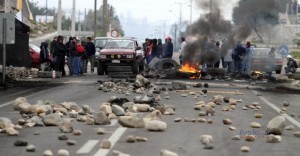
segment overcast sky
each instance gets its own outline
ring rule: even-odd
[[[147,21],[153,23],[154,25],[160,23],[164,21],[169,25],[175,22],[178,23],[180,15],[180,5],[177,3],[182,3],[182,21],[190,21],[190,0],[108,0],[108,3],[113,5],[115,7],[117,15],[124,17],[131,17],[135,19],[147,19]],[[232,9],[236,4],[238,0],[217,0],[222,2],[222,10],[224,15],[226,19],[231,20]],[[83,13],[85,9],[94,9],[94,0],[76,0],[76,7],[77,13],[79,10]],[[192,8],[192,13],[193,21],[197,20],[202,13],[203,15],[203,10],[197,7],[195,3],[196,0],[191,0],[193,1]],[[38,1],[40,6],[46,6],[46,1],[48,1],[48,8],[57,8],[58,0],[29,0],[32,1]],[[62,0],[62,7],[65,12],[70,15],[73,0]],[[97,0],[97,9],[102,5],[102,0]],[[121,21],[122,25],[128,24],[125,21]],[[83,20],[83,14],[81,18]]]

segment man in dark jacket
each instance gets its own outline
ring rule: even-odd
[[[53,56],[55,44],[57,43],[57,36],[55,36],[51,42],[50,45],[50,55],[52,55]]]
[[[72,44],[73,40],[73,37],[69,37],[69,41],[65,44],[67,49],[67,54],[66,52],[67,60],[67,65],[69,69],[69,76],[72,76],[73,74],[73,68],[74,56],[74,52],[72,52],[70,48]]]
[[[85,48],[87,56],[87,61],[84,63],[86,64],[85,67],[87,67],[88,61],[90,61],[91,67],[91,73],[95,72],[94,71],[94,62],[96,50],[94,43],[92,41],[91,37],[87,37],[87,42]],[[84,69],[85,71],[88,69]]]
[[[169,35],[166,39],[165,47],[164,50],[163,54],[163,58],[172,58],[173,54],[173,46],[172,39]]]
[[[49,62],[49,58],[48,43],[46,42],[42,42],[40,48],[41,49],[40,53],[40,57],[39,61],[41,68],[42,71],[46,70],[45,69],[46,63]]]
[[[293,73],[295,73],[297,69],[297,65],[298,66],[296,62],[292,57],[293,56],[289,55],[287,57],[287,66],[283,69],[285,69],[286,74]]]
[[[245,57],[246,53],[246,49],[240,44],[235,48],[233,55],[234,64],[234,68],[235,72],[240,73],[238,74],[243,74],[243,61]]]
[[[64,68],[65,62],[65,58],[67,50],[66,46],[63,43],[63,38],[62,36],[58,36],[57,40],[58,40],[54,46],[54,51],[53,55],[55,59],[55,71],[57,71],[62,72],[62,76],[65,76],[65,72]]]

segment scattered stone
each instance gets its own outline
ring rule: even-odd
[[[202,111],[200,111],[198,115],[201,116],[206,116],[206,112]]]
[[[65,120],[64,119],[62,123],[61,121],[58,125],[58,127],[62,133],[72,133],[73,131],[73,124],[69,121]]]
[[[161,120],[162,116],[162,113],[158,110],[156,110],[154,111],[149,114],[143,119],[144,121],[155,120]]]
[[[298,132],[294,132],[293,135],[297,137],[300,137],[300,131],[296,131]]]
[[[172,88],[175,90],[186,90],[187,88],[187,87],[186,83],[178,81],[172,81]]]
[[[43,156],[53,156],[53,152],[50,150],[46,150],[43,152]]]
[[[280,109],[283,111],[287,111],[287,108],[283,107]]]
[[[223,99],[225,103],[229,103],[230,97],[224,97],[224,99]]]
[[[137,142],[147,142],[148,139],[145,137],[136,136],[135,138]]]
[[[82,131],[78,130],[74,130],[73,132],[74,133],[72,134],[77,136],[82,134]]]
[[[204,83],[204,85],[202,85],[206,88],[209,88],[209,84],[208,83]]]
[[[34,126],[45,126],[41,118],[37,116],[33,116],[33,117],[29,119],[30,124],[31,123],[34,123]],[[29,126],[30,128],[30,126],[27,122],[26,126]]]
[[[4,129],[10,125],[12,124],[12,122],[9,118],[1,117],[0,118],[0,129]]]
[[[204,147],[204,149],[214,149],[214,145],[210,144],[205,144]]]
[[[165,100],[166,98],[167,100],[171,98],[170,96],[165,96]]]
[[[224,119],[223,122],[223,124],[227,125],[231,125],[232,123],[233,122],[229,119]]]
[[[18,136],[19,134],[19,132],[12,127],[7,127],[9,128],[5,128],[6,134],[9,136]]]
[[[210,135],[201,135],[200,138],[200,142],[205,145],[207,144],[211,144],[213,141],[213,137]]]
[[[213,120],[211,119],[207,119],[207,123],[209,124],[213,124]]]
[[[212,102],[213,102],[217,104],[218,105],[219,105],[224,101],[224,97],[221,95],[215,95],[214,97],[213,95]]]
[[[193,86],[193,87],[197,88],[201,88],[202,86],[202,84],[200,83],[198,83]]]
[[[135,109],[139,112],[148,112],[150,107],[150,105],[146,104],[135,104],[132,106],[137,108]]]
[[[150,131],[163,131],[167,128],[167,124],[165,122],[157,120],[152,120],[145,123],[145,128]]]
[[[72,118],[77,118],[78,116],[78,112],[74,110],[73,109],[70,113],[69,111],[69,117]]]
[[[86,115],[87,114],[92,114],[93,110],[89,107],[91,106],[85,105],[83,105],[82,108],[82,113]]]
[[[170,108],[166,109],[166,111],[164,113],[164,115],[174,115],[175,113],[173,109],[171,108]]]
[[[62,119],[59,114],[55,113],[51,113],[53,114],[49,114],[42,117],[42,120],[46,126],[57,126],[61,121],[62,123]]]
[[[216,107],[216,103],[212,102],[208,102],[210,103],[207,103],[207,105],[213,107],[211,108],[215,108]]]
[[[68,140],[68,138],[66,134],[62,133],[58,136],[59,141],[60,140]]]
[[[160,156],[177,156],[179,155],[171,151],[165,150],[161,150],[160,152]]]
[[[65,143],[67,143],[67,145],[73,146],[74,144],[75,146],[77,142],[73,140],[69,140]]]
[[[138,114],[133,114],[130,116],[122,116],[118,119],[118,123],[124,127],[135,128],[144,128],[145,126],[145,124],[143,118]]]
[[[34,131],[34,135],[40,135],[40,132],[36,131],[35,133]]]
[[[297,116],[293,113],[290,114],[291,117],[294,117]]]
[[[187,97],[187,94],[181,94],[181,97]]]
[[[102,128],[97,128],[96,131],[98,135],[101,135],[106,133],[107,132],[106,129]]]
[[[57,155],[60,156],[69,156],[70,155],[68,150],[63,149],[59,149],[61,150],[58,150]]]
[[[229,130],[233,130],[232,131],[236,130],[236,128],[232,126],[229,126]]]
[[[284,107],[288,107],[289,106],[289,102],[287,101],[285,101],[282,103]]]
[[[243,152],[249,152],[250,150],[250,148],[246,146],[242,146],[240,150]]]
[[[112,156],[131,156],[128,154],[126,154],[119,151],[114,150],[113,152],[112,150]]]
[[[248,110],[248,108],[244,106],[242,109],[243,110]]]
[[[269,134],[271,135],[267,135],[266,140],[267,143],[277,143],[281,142],[282,139],[281,136],[277,135]]]
[[[182,120],[182,118],[176,118],[175,117],[174,122],[181,122]]]
[[[14,142],[14,145],[17,146],[27,146],[28,144],[28,142],[24,140],[18,140]]]
[[[25,119],[19,119],[17,123],[20,125],[25,125],[26,124],[26,120]],[[1,119],[0,119],[1,120]],[[1,121],[0,121],[1,122]],[[1,124],[0,125],[1,125]]]
[[[117,105],[112,105],[112,112],[117,116],[123,116],[125,112],[123,108],[121,106]]]
[[[263,116],[263,114],[258,113],[254,115],[256,119],[257,118],[262,118]]]
[[[202,110],[200,109],[204,106],[200,105],[195,105],[194,108],[194,110]]]
[[[108,140],[105,139],[101,141],[100,144],[100,148],[103,149],[110,149],[111,147],[111,142]]]
[[[157,102],[161,101],[161,96],[159,94],[155,99],[156,103]]]
[[[29,152],[34,152],[36,149],[37,148],[33,145],[29,145],[26,147],[26,151]]]
[[[95,123],[95,122],[94,118],[90,117],[87,117],[84,119],[86,124],[89,125],[94,125]]]
[[[129,143],[135,143],[136,142],[136,138],[134,136],[130,135],[126,137],[126,142]]]
[[[197,121],[201,123],[205,123],[206,121],[206,119],[204,118],[197,118]]]
[[[285,118],[282,116],[278,116],[274,118],[268,122],[266,130],[267,134],[281,135],[283,133],[285,125]]]
[[[252,128],[261,128],[261,124],[257,122],[251,122],[250,124]]]
[[[108,118],[109,120],[113,119],[117,119],[117,116],[113,113],[112,113],[108,115]]]
[[[111,124],[111,122],[108,118],[104,112],[100,111],[100,112],[94,114],[94,121],[96,125],[107,125]]]
[[[245,138],[245,140],[251,142],[255,141],[256,137],[255,135],[246,135]]]
[[[294,130],[294,126],[292,125],[288,126],[284,129],[287,130]]]
[[[206,89],[204,89],[201,91],[205,94],[208,92]],[[204,95],[205,96],[206,98],[206,95]]]
[[[207,116],[214,116],[215,112],[215,109],[208,105],[206,107],[206,113],[205,111],[206,115]]]
[[[233,140],[241,140],[241,136],[240,135],[236,135],[231,138]]]
[[[109,103],[103,103],[100,107],[100,112],[103,112],[107,115],[112,113],[112,109]]]

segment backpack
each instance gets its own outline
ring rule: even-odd
[[[84,53],[85,49],[84,48],[81,44],[77,44],[76,47],[76,51],[79,53]]]
[[[293,64],[295,68],[298,68],[298,64],[297,63],[294,59],[293,62]]]

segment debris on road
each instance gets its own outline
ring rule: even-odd
[[[266,137],[266,142],[269,143],[277,143],[281,142],[282,139],[280,135],[275,135],[271,134]]]
[[[34,152],[36,149],[37,148],[33,145],[29,145],[26,147],[26,151],[29,152]]]
[[[28,144],[28,142],[24,140],[19,140],[15,141],[14,145],[17,146],[27,146]]]
[[[43,156],[53,156],[53,152],[50,150],[46,150],[43,152]]]
[[[278,116],[269,121],[267,125],[266,132],[267,134],[282,135],[283,132],[285,127],[285,118],[282,116]]]
[[[150,120],[152,121],[147,121],[145,124],[145,128],[150,131],[165,131],[166,127],[167,129],[167,124],[165,122],[157,120]]]
[[[160,156],[177,156],[179,155],[171,151],[167,150],[161,150],[160,152]]]
[[[242,146],[240,150],[243,152],[250,152],[250,148],[247,146]]]
[[[59,151],[58,149],[57,155],[60,156],[69,156],[70,155],[68,150],[64,149],[60,149]]]
[[[100,143],[100,148],[103,149],[110,149],[111,147],[111,142],[109,140],[103,139]]]

